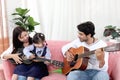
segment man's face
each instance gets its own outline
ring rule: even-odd
[[[81,42],[87,42],[88,40],[88,36],[86,35],[82,32],[78,31],[78,38],[79,38]]]

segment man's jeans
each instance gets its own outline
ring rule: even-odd
[[[20,76],[19,74],[18,79],[19,80],[27,80],[27,77],[23,76]],[[37,80],[41,80],[39,79],[34,79]]]
[[[109,80],[109,76],[107,72],[97,70],[90,69],[83,71],[79,70],[75,70],[70,72],[67,76],[67,80]]]

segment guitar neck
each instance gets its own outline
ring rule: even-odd
[[[37,57],[38,58],[33,59],[36,60],[43,62],[48,61],[49,63],[53,63],[53,61],[49,59]]]
[[[109,46],[103,48],[104,50],[104,51],[108,52],[119,51],[120,49],[120,43],[117,43],[113,44]]]
[[[119,51],[120,49],[120,43],[115,43],[117,44],[113,44],[109,46],[103,47],[102,47],[104,51],[109,52]],[[95,52],[95,50],[91,51],[89,51],[82,54],[78,55],[78,58],[87,57],[90,55],[94,54]]]
[[[88,57],[93,54],[94,54],[95,50],[87,52],[86,52],[83,54],[78,55],[78,58]]]
[[[42,62],[48,61],[50,63],[54,65],[62,68],[64,65],[64,63],[60,61],[52,60],[44,58],[40,58],[38,57],[33,60],[36,60]]]

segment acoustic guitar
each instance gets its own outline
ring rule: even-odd
[[[85,70],[87,68],[89,57],[89,55],[91,55],[95,53],[95,50],[91,51],[90,51],[86,48],[82,46],[78,48],[70,48],[68,51],[74,55],[74,60],[72,62],[68,62],[65,57],[64,60],[64,66],[62,70],[63,74],[67,74],[66,75],[71,71],[76,69]],[[119,51],[120,49],[120,43],[118,43],[105,47],[103,47],[103,50],[107,52]]]
[[[34,62],[43,62],[48,61],[49,63],[61,68],[63,68],[64,64],[64,63],[60,61],[54,60],[43,58],[37,57],[33,59],[27,59],[23,57],[25,56],[21,56],[22,60],[22,61],[24,64],[28,64],[28,65]],[[9,59],[9,60],[12,64],[16,64],[14,60],[13,59]]]
[[[15,53],[16,52],[16,54],[19,54],[19,57],[23,60],[21,61],[25,64],[29,64],[28,65],[34,62],[43,62],[47,61],[51,64],[56,65],[54,66],[62,68],[64,65],[64,63],[60,61],[48,59],[44,58],[38,57],[31,59],[27,59],[25,55],[24,55],[22,51],[23,51],[23,48],[19,48],[17,52],[16,51],[14,51],[13,52],[14,55]],[[8,59],[8,61],[9,61],[13,64],[17,65],[15,61],[11,58],[12,59]],[[35,53],[31,51],[32,54],[36,54]]]

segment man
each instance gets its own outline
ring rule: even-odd
[[[62,52],[67,62],[70,63],[77,61],[76,59],[75,61],[75,55],[71,52],[70,51],[71,48],[78,48],[82,46],[85,48],[89,49],[89,51],[93,51],[94,49],[94,53],[89,55],[90,56],[86,56],[82,59],[80,60],[86,59],[84,58],[88,59],[88,63],[86,69],[84,70],[79,69],[79,68],[74,70],[74,69],[70,71],[67,75],[67,80],[109,80],[109,76],[107,72],[108,66],[108,53],[103,51],[103,47],[107,46],[106,43],[101,40],[98,40],[98,39],[94,37],[95,33],[95,28],[93,23],[89,21],[87,22],[82,23],[77,26],[78,32],[78,38],[70,43],[64,46],[63,45]],[[70,67],[72,67],[77,63],[73,63],[75,64]],[[90,52],[86,53],[89,54],[89,53]],[[77,58],[78,60],[78,57]]]

